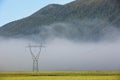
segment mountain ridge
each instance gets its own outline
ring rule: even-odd
[[[119,0],[113,0],[115,1],[109,0],[85,0],[87,1],[81,0],[75,0],[75,1],[68,3],[64,5],[54,4],[50,4],[41,9],[33,14],[25,18],[15,21],[9,23],[0,28],[0,34],[1,36],[14,37],[21,35],[22,36],[38,35],[38,33],[40,38],[42,34],[42,37],[47,35],[47,37],[52,35],[57,36],[63,36],[70,39],[79,38],[84,40],[83,37],[79,37],[81,36],[88,37],[87,39],[90,39],[88,32],[92,32],[93,30],[93,33],[89,33],[91,37],[95,36],[95,38],[92,38],[96,40],[96,36],[99,40],[101,37],[98,36],[103,34],[102,29],[98,28],[99,29],[95,31],[91,28],[88,27],[92,26],[95,28],[99,23],[99,28],[101,24],[102,26],[102,28],[108,28],[109,30],[108,23],[109,23],[115,28],[119,29],[120,19],[118,16],[119,16],[120,11]],[[67,24],[68,27],[69,23],[71,27],[70,28],[76,29],[75,32],[69,29],[69,27],[65,28],[64,24]],[[50,32],[47,28],[51,27],[52,24],[52,30],[51,31],[57,32],[49,35],[48,31],[49,32]],[[84,28],[91,30],[85,32]],[[89,25],[85,24],[88,23],[91,25]],[[48,26],[44,28],[43,26]],[[100,21],[100,23],[96,22],[99,21]],[[97,35],[95,33],[96,31],[97,33]],[[93,21],[95,22],[90,22]],[[55,25],[53,25],[54,23]],[[43,33],[44,31],[44,35]],[[89,21],[90,20],[92,21]],[[85,22],[86,20],[86,23]],[[81,25],[83,26],[80,26]],[[54,26],[54,29],[53,27]],[[64,31],[66,32],[63,32]]]

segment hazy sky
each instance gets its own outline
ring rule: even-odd
[[[9,22],[22,18],[30,15],[43,7],[49,4],[54,3],[61,4],[65,4],[69,2],[73,1],[75,0],[0,0],[0,26],[1,26]]]

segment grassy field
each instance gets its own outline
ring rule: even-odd
[[[0,72],[0,80],[120,80],[120,71],[58,71],[60,72],[55,71],[53,72]]]

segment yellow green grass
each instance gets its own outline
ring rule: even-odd
[[[0,80],[120,80],[120,71],[55,71],[53,72],[0,72]]]

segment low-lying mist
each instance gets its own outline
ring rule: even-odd
[[[33,35],[26,38],[25,37],[21,38],[5,38],[1,37],[0,40],[0,71],[32,71],[32,65],[33,67],[32,58],[29,49],[27,46],[30,44],[40,45],[41,41],[42,40],[46,40],[42,43],[47,47],[41,49],[43,50],[42,51],[39,60],[39,67],[40,71],[57,70],[84,70],[120,70],[120,43],[120,36],[119,29],[114,26],[109,22],[103,20],[97,19],[92,20],[90,19],[91,20],[75,21],[74,21],[66,23],[55,23],[53,24],[40,27],[40,33],[37,35]],[[35,54],[40,50],[37,49],[32,49]]]
[[[115,26],[112,24],[113,23],[103,19],[97,19],[97,18],[95,19],[89,19],[79,20],[75,20],[64,22],[59,22],[48,25],[34,27],[34,29],[28,29],[29,32],[33,32],[38,31],[38,33],[34,35],[35,34],[30,35],[29,39],[30,38],[34,40],[38,40],[38,42],[41,38],[45,40],[53,40],[55,38],[59,38],[66,39],[77,42],[75,41],[81,42],[79,41],[87,42],[92,41],[90,42],[94,41],[92,42],[98,41],[98,42],[102,40],[102,41],[105,40],[115,40],[119,37],[120,31],[119,27],[117,26]]]
[[[40,56],[39,63],[39,67],[40,71],[57,70],[79,70],[120,70],[120,49],[120,39],[118,39],[113,41],[109,41],[91,42],[77,42],[64,39],[57,38],[45,44],[46,48],[43,48]],[[18,39],[11,39],[7,40],[1,39],[0,42],[0,71],[32,71],[32,57],[27,46],[28,46],[29,43],[38,45],[41,43],[28,40]],[[35,55],[36,53],[38,51],[35,51]]]

